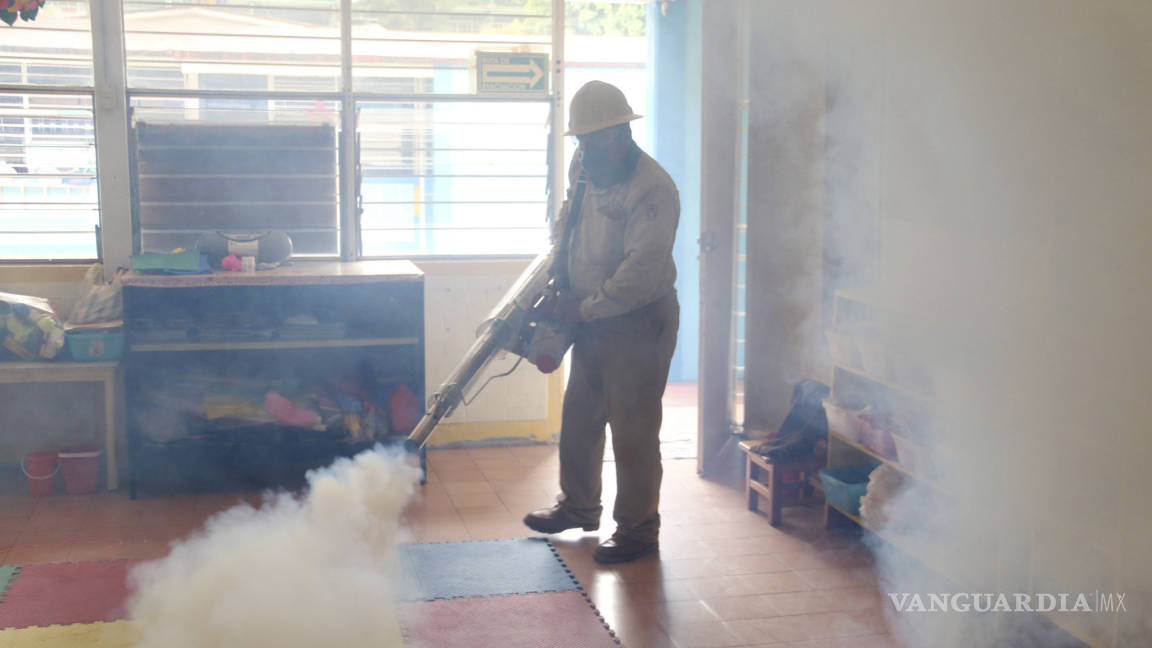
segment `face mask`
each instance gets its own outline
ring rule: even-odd
[[[582,168],[592,179],[606,178],[612,173],[616,166],[613,156],[611,151],[605,150],[582,149],[581,153],[580,162]]]

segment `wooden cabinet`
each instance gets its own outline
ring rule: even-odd
[[[888,554],[891,569],[921,566],[947,591],[1027,593],[1053,592],[1052,575],[1074,571],[1081,567],[1043,562],[1047,547],[1077,534],[1078,519],[1061,528],[1042,527],[1029,515],[1005,517],[997,502],[977,494],[988,491],[972,481],[1002,483],[1004,470],[1028,471],[1028,466],[1008,466],[996,447],[956,447],[940,434],[950,426],[933,424],[933,416],[943,407],[928,372],[897,352],[902,345],[882,338],[896,330],[909,339],[929,340],[930,325],[918,314],[904,312],[872,297],[839,291],[835,294],[834,327],[828,336],[833,362],[833,393],[829,414],[828,465],[832,467],[865,464],[885,466],[899,489],[897,510],[912,516],[897,522],[882,515],[854,514],[834,504],[826,504],[826,519],[830,525],[848,520],[873,534],[896,552]],[[1030,631],[1043,634],[1051,645],[1079,645],[1103,648],[1119,645],[1108,638],[1115,630],[1117,611],[1092,614],[1040,611],[1045,619],[1028,621]],[[837,419],[837,412],[882,411],[893,415],[907,434],[904,443],[887,449]],[[1097,578],[1097,592],[1117,591],[1115,573],[1081,576],[1083,582]],[[997,624],[1024,622],[1001,615],[994,618]],[[1086,565],[1092,545],[1084,542]],[[877,330],[885,333],[869,339]]]
[[[424,377],[423,274],[408,261],[367,261],[363,262],[302,262],[269,271],[166,276],[132,273],[123,279],[127,345],[124,362],[128,433],[132,491],[189,491],[302,486],[307,471],[382,442],[402,441],[407,430],[396,428],[422,409]]]
[[[928,373],[917,367],[914,358],[903,357],[887,334],[902,327],[915,326],[915,316],[894,310],[871,298],[837,290],[834,297],[834,328],[828,334],[833,364],[832,404],[825,407],[829,414],[828,467],[870,464],[888,467],[902,491],[915,490],[924,502],[943,511],[954,505],[956,499],[938,473],[935,460],[943,450],[929,434],[934,403],[933,387]],[[893,547],[953,583],[978,591],[995,581],[995,573],[955,573],[942,542],[933,542],[938,530],[919,529],[910,533],[900,533],[901,524],[888,524],[845,509],[833,503],[826,503],[826,518],[830,524],[845,518],[868,530]],[[860,414],[883,421],[871,426],[858,420]],[[974,538],[961,538],[954,534],[948,540],[959,542],[982,542]],[[921,521],[908,519],[907,527],[914,527]],[[901,502],[901,511],[913,508]],[[989,548],[987,555],[994,556],[994,548]]]

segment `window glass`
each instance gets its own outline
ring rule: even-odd
[[[89,260],[97,257],[96,227],[99,222],[96,180],[96,162],[92,94],[93,76],[89,6],[87,1],[54,0],[37,21],[19,21],[15,27],[4,27],[0,40],[0,83],[9,87],[0,93],[0,260]]]
[[[358,105],[360,142],[362,215],[361,226],[363,253],[367,256],[410,255],[535,254],[547,245],[548,103],[539,102],[444,101],[428,103],[365,102]]]
[[[335,0],[246,0],[226,3],[215,0],[183,0],[172,2],[124,0],[124,21],[127,80],[129,88],[166,88],[237,90],[268,89],[268,79],[280,76],[296,77],[296,90],[329,91],[338,83],[341,71],[339,2]]]
[[[99,222],[94,128],[91,96],[64,94],[39,95],[38,94],[0,94],[0,214],[0,260],[41,259],[77,260],[97,257],[96,227]]]

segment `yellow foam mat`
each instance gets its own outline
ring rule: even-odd
[[[130,648],[136,644],[137,634],[130,621],[120,621],[60,626],[36,627],[0,630],[0,648],[66,648],[80,646],[95,648]]]

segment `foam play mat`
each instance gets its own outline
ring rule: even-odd
[[[6,595],[0,603],[0,628],[17,628],[117,620],[124,616],[124,603],[128,595],[127,574],[133,563],[129,561],[113,561],[33,564],[22,566],[10,579]]]
[[[399,550],[398,610],[406,645],[412,648],[445,648],[459,646],[499,646],[503,648],[609,648],[620,644],[550,543],[542,539],[511,540],[403,545]],[[130,621],[124,619],[128,594],[127,575],[134,563],[126,561],[0,565],[0,648],[59,648],[82,645],[103,648],[132,648],[137,637]]]
[[[455,648],[467,646],[498,646],[502,648],[614,648],[620,644],[581,591],[568,591],[535,594],[463,598],[406,604],[400,609],[408,645],[414,648]]]
[[[10,582],[19,571],[20,567],[12,565],[0,565],[0,601],[2,601],[7,591]]]
[[[578,584],[547,540],[534,538],[528,539],[418,544],[401,546],[399,553],[400,565],[399,599],[406,601],[549,592],[580,589]]]

